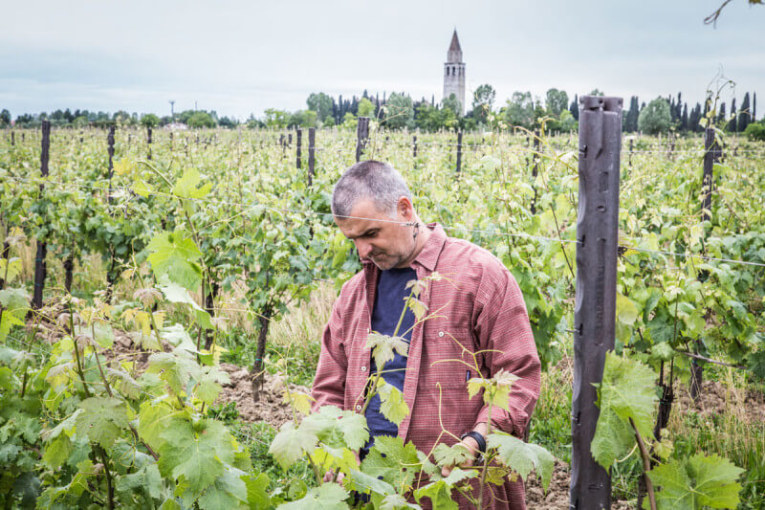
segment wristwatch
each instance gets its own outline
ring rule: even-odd
[[[478,446],[478,450],[481,455],[485,453],[486,449],[486,442],[484,436],[478,432],[471,430],[462,435],[459,439],[463,440],[467,437],[473,438],[476,442]]]

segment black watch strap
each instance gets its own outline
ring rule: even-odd
[[[472,431],[467,432],[460,437],[461,440],[463,440],[467,437],[473,438],[477,443],[479,452],[483,454],[486,452],[486,441],[483,435],[478,432],[470,430]]]

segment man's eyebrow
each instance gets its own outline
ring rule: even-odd
[[[357,238],[364,237],[377,232],[380,230],[380,227],[372,227],[367,229],[363,232],[356,236],[346,236],[348,239],[352,240]]]

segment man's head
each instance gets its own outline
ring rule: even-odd
[[[337,182],[333,191],[332,202],[332,211],[338,226],[345,236],[354,241],[360,256],[364,260],[370,260],[383,270],[399,267],[407,267],[419,252],[422,246],[422,239],[418,240],[419,220],[412,206],[412,195],[400,174],[388,164],[370,160],[358,163],[349,168]]]

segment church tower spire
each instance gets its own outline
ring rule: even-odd
[[[455,28],[447,54],[447,61],[444,65],[444,78],[443,99],[447,99],[454,93],[459,103],[459,114],[464,116],[465,94],[465,64],[462,60],[462,51],[456,29]]]

